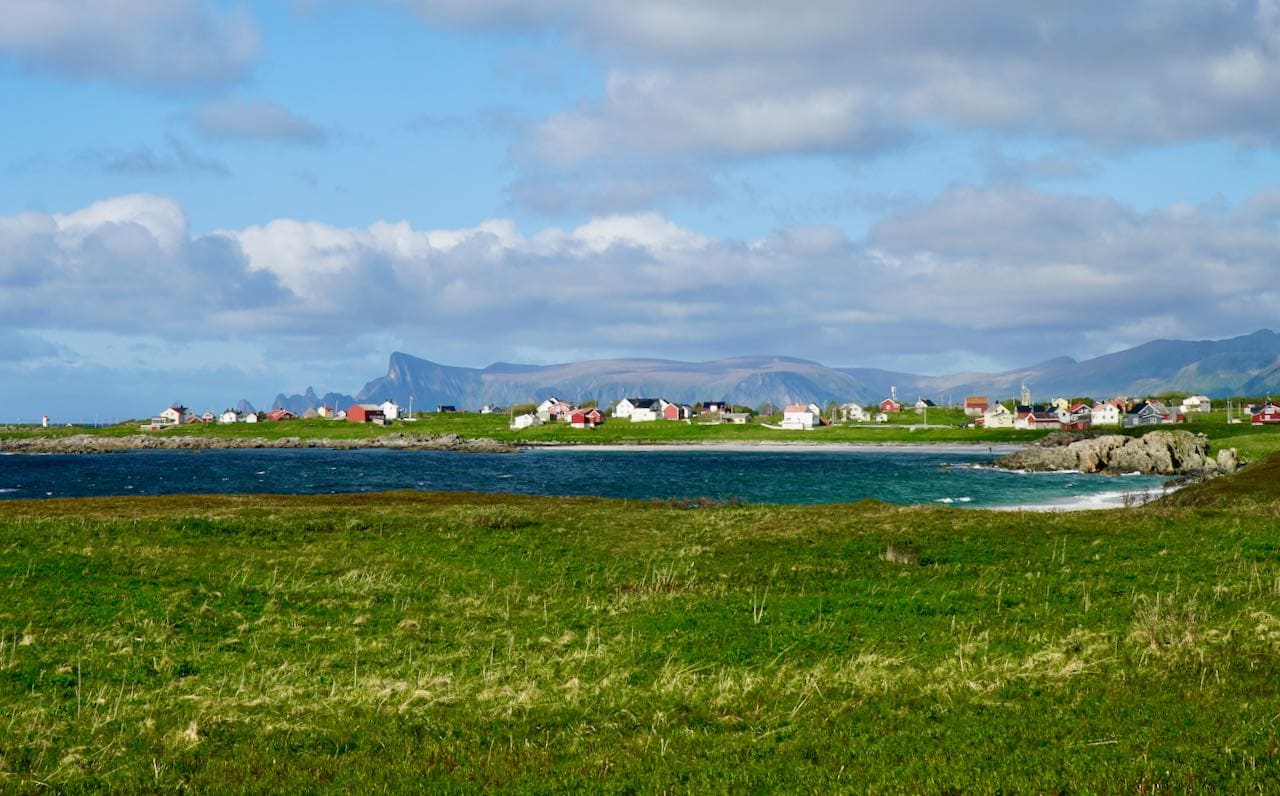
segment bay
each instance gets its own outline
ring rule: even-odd
[[[796,504],[845,503],[871,498],[897,504],[930,504],[963,507],[1016,507],[1069,508],[1120,505],[1126,494],[1159,493],[1163,478],[1144,476],[1111,477],[1076,473],[1031,474],[1000,471],[988,466],[1000,453],[981,448],[970,450],[916,448],[740,449],[535,448],[508,455],[433,451],[286,449],[175,451],[133,451],[103,454],[0,456],[0,500],[131,495],[265,493],[308,494],[371,492],[401,489],[460,492],[497,492],[558,496],[581,495],[617,498]]]

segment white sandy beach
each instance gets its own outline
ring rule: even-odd
[[[1131,490],[1100,493],[1072,498],[1059,502],[1051,502],[1036,504],[982,507],[986,510],[1011,512],[1016,511],[1043,512],[1050,513],[1125,508],[1127,498],[1132,506],[1137,506],[1170,494],[1178,490],[1180,486],[1169,486],[1158,489],[1144,490]]]

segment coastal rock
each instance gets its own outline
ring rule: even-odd
[[[1208,442],[1203,436],[1180,430],[1170,431],[1159,430],[1137,437],[1106,435],[1091,437],[1080,435],[1052,434],[1035,444],[997,460],[997,466],[1008,469],[1039,471],[1078,470],[1082,472],[1115,474],[1132,473],[1178,476],[1211,476],[1233,472],[1239,467],[1234,449],[1221,450],[1214,458],[1208,452]]]
[[[320,448],[339,450],[382,448],[405,450],[438,450],[499,453],[517,451],[516,446],[490,439],[467,439],[454,434],[440,435],[393,433],[366,439],[345,439],[285,437],[276,439],[153,434],[139,434],[117,437],[83,434],[60,437],[34,437],[0,440],[0,451],[15,453],[51,453],[66,454],[105,453],[129,450],[151,450],[275,449]]]

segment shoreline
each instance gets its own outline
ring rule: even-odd
[[[296,437],[216,437],[185,435],[168,436],[139,434],[117,437],[83,434],[61,437],[32,437],[0,439],[0,455],[27,454],[91,454],[149,450],[323,449],[340,451],[374,449],[509,453],[527,451],[601,452],[616,451],[639,452],[798,452],[925,452],[1009,454],[1024,449],[1025,443],[863,441],[841,442],[780,441],[774,440],[747,441],[605,442],[580,443],[570,442],[502,441],[487,437],[467,438],[454,434],[432,435],[401,432],[368,438]]]
[[[617,443],[522,444],[521,449],[590,452],[627,451],[650,452],[674,451],[695,452],[700,451],[743,452],[906,452],[980,453],[1005,454],[1021,450],[1026,444],[1016,443],[912,442],[815,442],[793,441],[741,441],[727,442],[712,441],[708,442],[636,443],[621,442]]]
[[[464,438],[455,434],[438,435],[396,433],[377,437],[348,439],[323,437],[309,438],[291,437],[273,438],[256,437],[154,436],[138,434],[121,437],[90,435],[44,438],[25,438],[0,440],[0,454],[20,454],[31,455],[54,454],[76,455],[157,450],[165,451],[192,450],[320,449],[338,451],[376,449],[499,453],[516,453],[520,446],[487,438]]]

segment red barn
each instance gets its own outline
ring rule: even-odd
[[[571,427],[576,428],[585,428],[598,426],[604,422],[604,415],[599,409],[593,408],[587,409],[576,409],[571,412],[568,417]]]
[[[385,414],[381,406],[377,404],[354,404],[347,410],[346,419],[350,422],[385,424],[386,420]]]
[[[665,405],[662,411],[662,417],[666,420],[675,420],[688,419],[692,413],[688,406],[670,403]]]
[[[891,398],[885,398],[880,405],[880,410],[883,412],[900,412],[902,408],[902,404]]]

